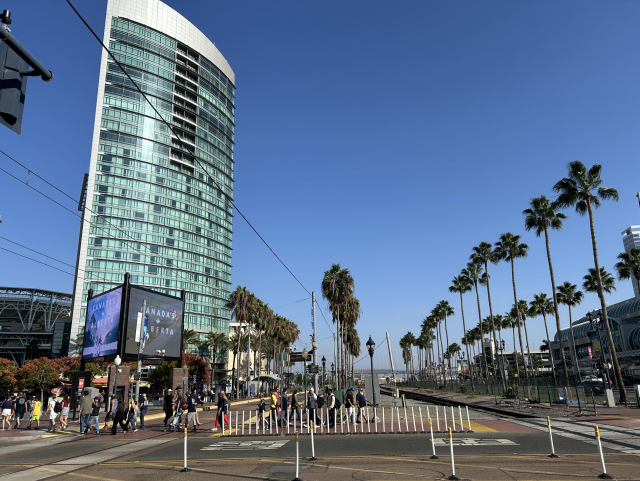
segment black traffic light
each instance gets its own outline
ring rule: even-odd
[[[21,131],[21,125],[28,77],[21,74],[29,71],[29,64],[17,55],[5,42],[0,42],[0,123],[4,125],[20,135]]]

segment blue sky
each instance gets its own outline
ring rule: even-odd
[[[522,213],[531,197],[548,194],[571,160],[603,164],[604,184],[619,189],[620,203],[605,203],[595,216],[601,262],[610,272],[622,247],[621,230],[639,222],[637,173],[640,68],[637,62],[639,4],[632,2],[565,1],[561,2],[393,2],[248,2],[168,1],[214,41],[237,74],[235,197],[238,206],[309,290],[319,291],[322,275],[335,261],[352,271],[364,313],[357,327],[363,344],[370,333],[377,343],[387,330],[395,343],[407,330],[417,333],[421,321],[439,300],[448,299],[457,311],[449,326],[451,339],[460,340],[459,298],[448,292],[451,278],[465,266],[472,247],[482,241],[495,242],[503,231],[517,232],[530,247],[530,256],[515,265],[519,297],[530,301],[534,293],[551,292],[543,240],[525,232]],[[13,33],[56,75],[50,84],[30,78],[22,136],[0,130],[1,148],[76,197],[88,166],[101,49],[63,1],[22,0],[5,5],[13,11]],[[0,172],[0,235],[74,264],[79,220]],[[233,279],[276,308],[308,296],[274,258],[240,218],[235,219]],[[570,212],[563,231],[552,234],[551,245],[558,283],[568,279],[578,285],[592,261],[588,221]],[[33,286],[71,293],[72,277],[0,251],[0,285]],[[509,265],[491,266],[494,311],[505,312],[513,301]],[[102,35],[106,1],[75,0],[88,22]],[[301,302],[276,309],[300,325],[305,342],[310,332],[309,303]],[[320,354],[332,357],[329,328],[319,316]],[[537,347],[543,336],[542,319],[529,321],[530,342]],[[634,295],[629,282],[620,282],[609,302],[621,301]],[[467,324],[478,322],[474,294],[466,297]],[[0,158],[0,167],[26,178],[7,158]],[[588,294],[578,314],[598,305],[596,297]],[[561,308],[561,324],[568,326],[567,308]],[[481,290],[483,315],[488,314],[485,292]]]

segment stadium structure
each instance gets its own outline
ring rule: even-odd
[[[71,325],[71,294],[32,288],[8,287],[0,287],[0,357],[10,359],[16,362],[18,366],[22,366],[26,359],[42,357],[60,358],[68,353]]]

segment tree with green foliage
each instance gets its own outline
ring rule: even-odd
[[[469,350],[469,341],[467,336],[467,332],[464,314],[463,294],[470,292],[472,289],[472,284],[469,278],[465,276],[461,273],[460,275],[453,278],[451,282],[451,285],[448,290],[453,293],[459,293],[460,297],[462,322],[463,324],[464,340],[463,344],[465,347],[468,361],[470,364],[472,359]]]
[[[577,213],[582,216],[588,213],[595,271],[602,314],[614,372],[620,395],[619,402],[624,403],[629,401],[626,393],[608,318],[605,298],[600,277],[600,269],[594,221],[593,208],[599,208],[602,200],[609,200],[618,201],[619,197],[616,189],[602,186],[603,182],[601,178],[602,166],[596,163],[588,170],[579,160],[568,163],[568,175],[554,185],[553,190],[559,194],[556,203],[561,207],[566,208],[574,206]]]
[[[472,261],[467,263],[467,267],[461,271],[461,275],[466,276],[474,287],[476,293],[478,314],[479,318],[479,339],[481,344],[480,349],[480,367],[484,366],[484,370],[487,381],[489,380],[489,375],[485,352],[484,351],[484,332],[483,328],[478,284],[483,270],[482,263]]]
[[[15,362],[4,358],[0,358],[0,393],[10,393],[14,389],[17,384],[18,380],[17,376],[18,370]]]
[[[547,349],[550,345],[550,340],[546,317],[548,315],[554,315],[555,311],[555,304],[550,300],[544,292],[539,294],[534,294],[534,300],[529,303],[529,315],[532,317],[536,317],[542,314],[544,322],[546,335],[547,340],[543,341],[547,344]],[[550,350],[550,359],[554,381],[554,384],[556,381],[556,373],[554,363],[553,354]]]
[[[583,287],[586,292],[594,293],[598,293],[598,287],[601,280],[602,285],[602,290],[608,294],[610,294],[616,289],[615,284],[615,279],[612,274],[606,271],[604,267],[600,267],[600,274],[598,277],[594,268],[589,268],[587,273],[583,278]]]
[[[633,278],[635,281],[640,293],[640,247],[632,247],[626,252],[620,253],[617,257],[620,261],[614,265],[617,272],[619,280],[627,280]]]
[[[562,285],[558,286],[558,295],[557,293],[558,302],[567,306],[569,311],[569,328],[572,350],[573,363],[575,366],[579,380],[582,381],[578,360],[577,356],[572,324],[572,307],[580,304],[583,300],[584,296],[583,292],[578,290],[578,286],[567,281],[565,281]],[[562,347],[562,339],[560,336],[561,345]]]
[[[63,367],[57,359],[53,360],[45,357],[42,357],[37,359],[26,361],[18,372],[18,382],[20,386],[30,391],[36,390],[40,390],[40,399],[42,403],[44,394],[59,384]]]

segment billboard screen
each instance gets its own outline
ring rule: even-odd
[[[90,359],[101,356],[115,355],[117,351],[122,299],[122,286],[90,299],[87,304],[87,313],[83,346],[82,359]]]
[[[142,311],[143,303],[146,299],[146,316],[142,316],[142,322],[148,336],[141,354],[157,356],[157,350],[165,350],[164,358],[180,358],[182,350],[183,310],[184,303],[181,299],[138,287],[131,286],[130,291],[127,326],[125,355],[137,355],[139,344],[135,341],[138,313]]]

